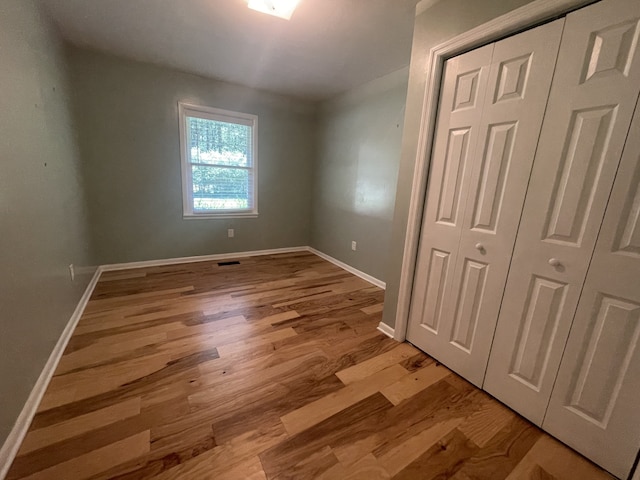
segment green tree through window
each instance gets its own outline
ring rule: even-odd
[[[193,214],[241,211],[255,211],[255,194],[254,189],[255,163],[253,148],[253,137],[255,130],[255,121],[249,122],[245,119],[228,115],[228,119],[217,110],[213,114],[185,109],[184,122],[185,131],[187,167],[189,179],[189,203]],[[225,112],[235,115],[235,112]]]

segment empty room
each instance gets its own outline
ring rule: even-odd
[[[0,480],[178,479],[245,480],[269,479],[640,480],[640,0],[0,0]]]

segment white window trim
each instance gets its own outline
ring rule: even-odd
[[[180,141],[181,173],[182,179],[183,219],[238,218],[258,218],[258,117],[254,115],[187,103],[183,102],[178,102]],[[208,211],[200,213],[193,212],[193,198],[191,172],[189,161],[186,120],[187,115],[202,118],[246,125],[252,127],[252,133],[251,137],[253,182],[253,209]]]

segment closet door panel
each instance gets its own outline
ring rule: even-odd
[[[607,0],[570,14],[567,18],[548,106],[537,151],[487,371],[484,388],[535,423],[540,424],[547,406],[562,354],[619,162],[640,87],[640,54],[637,44],[640,3],[633,0]]]
[[[408,339],[427,352],[478,386],[482,383],[517,226],[550,85],[562,29],[563,19],[496,43],[492,53],[483,100],[474,104],[483,106],[480,114],[468,128],[476,135],[469,147],[464,179],[456,183],[463,187],[461,196],[446,195],[447,179],[455,175],[449,171],[447,154],[439,155],[437,144],[434,154],[418,266],[420,273],[416,278]],[[440,108],[450,105],[446,94],[446,80]],[[454,83],[452,74],[451,85],[460,86],[459,77]],[[439,122],[437,137],[444,136]],[[440,233],[445,225],[448,231],[446,236]],[[453,113],[459,102],[453,101]]]
[[[448,313],[443,317],[442,326],[446,335],[442,343],[442,361],[476,385],[482,385],[515,239],[555,65],[564,18],[498,42],[494,49],[488,87],[470,181],[470,188],[462,224],[461,238],[455,267]]]
[[[429,338],[438,335],[447,297],[450,291],[460,238],[464,210],[469,187],[471,161],[478,135],[493,48],[492,44],[446,61],[445,68],[427,194],[427,199],[423,218],[408,334],[408,339],[426,351]]]
[[[640,445],[640,424],[637,420],[640,386],[640,216],[640,111],[637,111],[628,139],[582,294],[568,340],[543,427],[551,433],[619,477],[627,478]]]

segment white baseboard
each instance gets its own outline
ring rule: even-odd
[[[184,263],[189,263],[220,260],[245,257],[266,255],[299,252],[304,251],[308,251],[308,247],[303,246],[297,247],[289,247],[273,249],[253,251],[238,252],[197,256],[183,257],[156,260],[111,264],[107,264],[100,267],[103,271],[114,271],[148,267],[170,265]]]
[[[365,280],[382,289],[386,289],[386,283],[349,265],[311,247],[307,247],[308,251],[317,255],[324,259],[349,272]]]
[[[149,267],[208,261],[222,260],[246,257],[276,254],[291,253],[306,251],[310,252],[367,281],[380,288],[385,289],[387,285],[382,281],[355,268],[309,246],[298,246],[263,250],[225,253],[198,256],[182,257],[154,260],[113,264],[106,264],[99,267],[102,272],[115,271]]]
[[[35,384],[23,408],[6,440],[0,449],[0,479],[4,479],[17,453],[28,430],[42,398],[48,386],[63,353],[88,302],[101,274],[101,268],[97,268],[77,306],[54,348],[45,366]]]
[[[32,390],[20,414],[6,440],[0,449],[0,480],[4,479],[12,463],[16,456],[46,390],[68,343],[100,278],[102,272],[148,267],[247,257],[265,255],[308,251],[377,286],[384,289],[385,283],[330,256],[308,246],[300,246],[265,250],[218,254],[124,263],[103,265],[96,268],[94,274],[70,319],[60,337]],[[377,328],[387,335],[393,337],[393,329],[382,323]]]
[[[393,328],[382,322],[380,322],[377,328],[377,330],[378,330],[386,335],[391,338],[394,338],[395,331]]]

